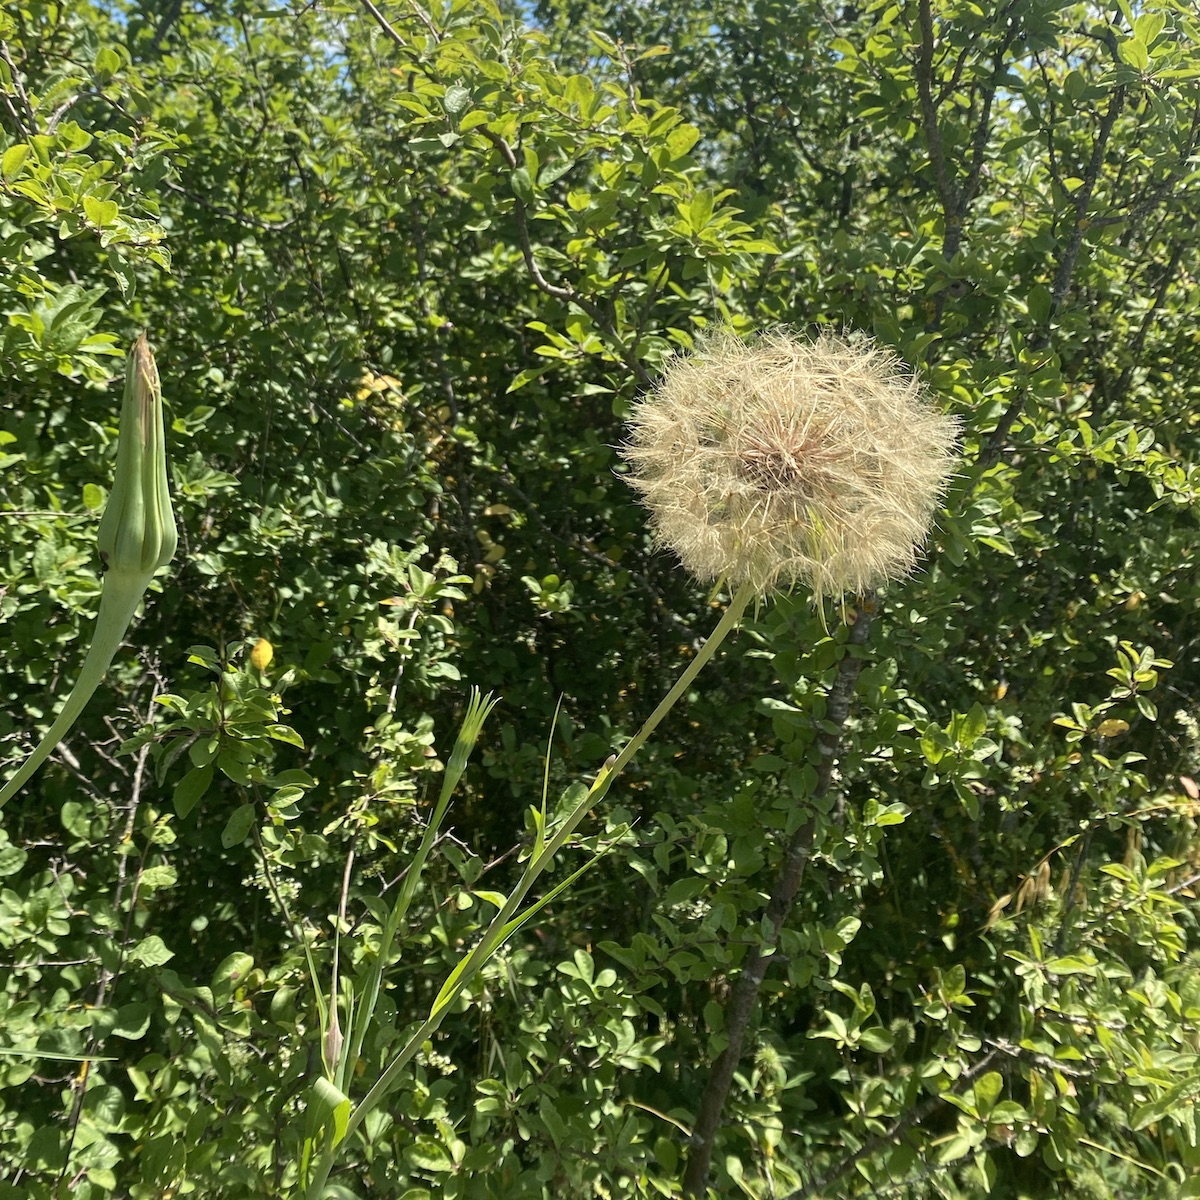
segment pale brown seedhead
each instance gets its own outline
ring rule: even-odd
[[[670,361],[657,389],[640,403],[631,420],[631,439],[624,452],[633,467],[632,481],[650,508],[657,537],[699,578],[749,582],[761,591],[802,581],[819,596],[858,592],[911,571],[952,465],[958,423],[935,409],[917,379],[893,355],[865,339],[843,339],[828,335],[809,342],[785,331],[775,331],[747,345],[726,331],[706,339],[693,354]]]

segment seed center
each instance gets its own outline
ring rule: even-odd
[[[774,428],[748,428],[736,448],[736,469],[741,476],[762,492],[798,494],[805,499],[811,499],[830,486],[839,456],[837,448],[831,445],[822,430],[811,427],[802,431],[788,427],[781,422]]]

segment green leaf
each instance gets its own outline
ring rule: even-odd
[[[987,720],[986,712],[979,703],[975,703],[966,715],[962,717],[958,734],[959,743],[964,749],[968,749],[986,732]]]
[[[202,766],[193,768],[187,772],[176,786],[173,793],[173,804],[176,812],[180,819],[185,819],[196,806],[210,786],[215,771],[211,762]]]
[[[149,1028],[151,1013],[150,1005],[146,1002],[135,1002],[120,1007],[117,1011],[115,1021],[111,1029],[112,1033],[127,1040],[140,1040]]]
[[[125,1110],[124,1097],[119,1088],[109,1084],[102,1084],[89,1090],[84,1097],[83,1112],[86,1120],[96,1128],[105,1132],[115,1132],[120,1129]]]
[[[149,967],[155,967],[163,965],[175,957],[174,953],[167,948],[159,935],[150,935],[131,949],[128,954],[130,962]]]
[[[241,844],[249,833],[255,822],[255,805],[251,803],[245,803],[238,807],[229,818],[221,835],[221,841],[224,848],[229,849]]]
[[[448,1172],[454,1170],[454,1161],[446,1147],[431,1137],[420,1137],[405,1151],[405,1156],[410,1163],[421,1169],[437,1173]]]
[[[1052,305],[1052,295],[1049,289],[1040,283],[1031,288],[1027,301],[1027,308],[1030,316],[1037,325],[1043,325],[1049,318]]]
[[[447,88],[442,101],[445,110],[451,117],[456,117],[466,111],[470,104],[471,94],[469,89],[461,85],[456,84]]]
[[[858,1041],[864,1048],[873,1053],[882,1054],[891,1050],[894,1044],[894,1038],[891,1032],[882,1026],[874,1026],[860,1031]]]
[[[114,201],[106,200],[100,200],[92,196],[84,196],[83,201],[84,212],[87,218],[91,223],[101,228],[107,227],[117,220],[119,213],[119,207]]]
[[[998,1072],[988,1072],[975,1083],[974,1090],[976,1108],[980,1115],[986,1118],[996,1103],[1003,1089],[1004,1083],[1003,1076]]]
[[[1149,64],[1149,54],[1147,44],[1138,37],[1122,40],[1118,45],[1118,54],[1121,59],[1139,72],[1144,72]]]
[[[1151,13],[1144,13],[1136,18],[1133,23],[1134,37],[1148,47],[1152,44],[1165,27],[1166,23],[1166,15],[1160,11]]]
[[[713,192],[708,189],[700,189],[694,196],[687,208],[686,213],[691,229],[695,232],[701,232],[711,221],[714,209],[714,199]]]
[[[528,168],[520,167],[511,172],[510,183],[513,193],[525,202],[532,201],[534,194],[533,185]]]
[[[700,139],[700,130],[694,126],[687,123],[676,127],[669,132],[666,138],[666,147],[672,159],[678,159],[687,155]]]
[[[13,845],[5,845],[0,848],[0,877],[5,877],[17,874],[21,871],[27,861],[28,855],[26,851]]]
[[[218,966],[213,974],[212,985],[214,993],[227,991],[240,985],[253,968],[254,960],[252,956],[244,952],[236,951],[227,956]]]
[[[1057,975],[1066,975],[1079,974],[1092,975],[1096,974],[1097,959],[1091,955],[1075,955],[1061,957],[1048,960],[1044,964],[1047,971]]]
[[[178,881],[176,868],[169,864],[159,864],[145,869],[140,876],[139,886],[142,891],[147,892],[169,888],[175,886]]]
[[[5,182],[9,182],[19,174],[31,151],[30,146],[26,143],[18,143],[5,150],[0,160],[0,176]]]
[[[112,48],[107,46],[101,48],[97,53],[94,60],[94,73],[104,81],[116,74],[121,69],[121,58],[118,52]]]
[[[540,377],[548,369],[549,363],[535,367],[524,369],[518,373],[506,390],[506,394],[510,394],[519,390]]]

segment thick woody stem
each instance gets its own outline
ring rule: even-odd
[[[794,833],[787,846],[781,868],[759,927],[764,931],[758,947],[750,953],[736,983],[725,1014],[728,1044],[713,1064],[700,1104],[691,1140],[691,1150],[684,1176],[684,1194],[692,1198],[705,1195],[716,1135],[763,980],[800,887],[811,853],[817,822],[813,816]],[[848,649],[828,697],[827,716],[817,740],[821,756],[813,799],[819,799],[829,792],[844,725],[848,715],[862,661],[852,650],[866,644],[875,611],[874,595],[863,598],[856,621],[850,628]]]

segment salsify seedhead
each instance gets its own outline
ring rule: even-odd
[[[764,334],[748,345],[726,330],[702,340],[694,354],[671,359],[657,388],[639,403],[631,418],[631,438],[622,451],[632,467],[631,481],[649,506],[656,535],[698,579],[750,583],[757,592],[804,582],[818,597],[859,592],[912,571],[954,462],[958,423],[935,408],[920,382],[894,354],[862,336],[843,338],[828,333],[811,342],[783,330]]]

